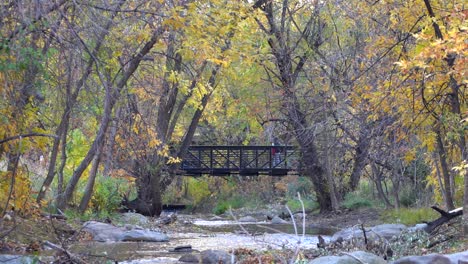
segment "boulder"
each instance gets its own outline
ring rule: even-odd
[[[451,264],[451,263],[450,259],[440,254],[428,254],[430,255],[420,256],[410,256],[402,258],[392,263],[395,264],[426,264],[430,263],[445,264]]]
[[[372,236],[372,232],[377,234],[377,235],[386,239],[389,240],[394,237],[396,237],[400,235],[402,231],[406,230],[408,228],[403,224],[380,224],[382,225],[378,225],[371,228],[371,234]]]
[[[141,214],[128,212],[129,213],[123,213],[120,220],[126,224],[142,226],[149,224],[149,219],[145,216]]]
[[[89,221],[84,223],[83,228],[82,230],[87,232],[91,234],[93,236],[93,240],[96,241],[104,242],[109,241],[119,241],[120,236],[126,231],[124,228],[120,228],[112,225],[110,224],[93,221]]]
[[[424,264],[428,263],[437,264],[463,264],[468,263],[468,250],[463,252],[446,255],[438,254],[432,254],[421,256],[408,256],[397,260],[392,264]]]
[[[117,263],[122,264],[169,264],[174,263],[172,264],[180,263],[177,258],[165,257],[157,257],[155,258],[147,258],[137,259],[124,261],[120,261]]]
[[[164,242],[169,241],[169,240],[168,236],[162,233],[148,230],[138,230],[137,229],[133,230],[127,231],[121,234],[118,238],[119,241],[135,241],[154,242]]]
[[[393,237],[400,236],[401,232],[407,229],[406,225],[400,224],[381,224],[383,225],[378,225],[370,228],[366,228],[366,234],[368,239],[374,239],[376,240],[382,238],[389,240]],[[332,243],[343,240],[349,240],[353,238],[363,239],[364,238],[362,230],[358,227],[351,227],[353,228],[348,228],[340,231],[334,234],[330,240]]]
[[[467,251],[452,254],[444,255],[448,258],[449,258],[452,263],[463,264],[468,264],[468,250],[465,250]]]
[[[324,264],[335,263],[339,263],[341,264],[341,262],[339,262],[342,258],[338,256],[324,256],[315,259],[309,262],[309,264]]]
[[[143,227],[136,225],[127,224],[123,226],[126,230],[127,230],[141,229],[139,230],[145,229]]]
[[[350,253],[353,257],[348,255],[336,256],[330,256],[320,257],[313,260],[308,264],[358,264],[362,263],[383,264],[388,263],[382,258],[374,254],[362,251],[357,251]]]
[[[294,216],[295,219],[298,220],[302,221],[304,217],[308,216],[306,215],[308,214],[300,213],[295,213]]]
[[[277,216],[276,216],[272,218],[271,223],[272,224],[286,224],[289,222],[285,220],[284,220]]]
[[[200,255],[201,259],[201,263],[206,264],[230,264],[232,263],[231,259],[231,255],[224,251],[218,250],[204,250],[206,251],[202,251]]]
[[[15,255],[0,255],[0,263],[11,264],[21,264],[38,263],[38,258],[36,257],[25,256]]]
[[[93,240],[101,242],[114,241],[135,241],[158,242],[164,242],[169,240],[167,235],[157,232],[148,230],[138,229],[132,229],[131,230],[132,226],[121,227],[117,227],[110,224],[93,221],[88,221],[83,225],[83,230],[89,233],[93,236]]]
[[[363,237],[362,230],[356,227],[350,227],[352,228],[347,228],[339,231],[337,232],[331,237],[330,242],[334,243],[340,241],[345,240],[349,240],[353,238],[361,238]]]
[[[420,231],[418,230],[425,231],[428,226],[426,223],[422,223],[420,224],[416,224],[415,226],[408,228],[408,231],[413,232]]]
[[[242,217],[237,221],[242,222],[257,222],[257,219],[251,216],[244,216],[246,217]]]
[[[192,254],[186,254],[184,255],[179,258],[179,262],[194,263],[200,263],[200,257],[196,255]]]

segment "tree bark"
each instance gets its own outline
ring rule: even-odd
[[[378,169],[376,164],[374,163],[371,164],[372,169],[372,173],[374,176],[374,182],[376,186],[377,192],[379,197],[384,203],[387,209],[388,208],[392,208],[393,206],[388,199],[387,195],[386,195],[382,185],[382,171]]]
[[[330,190],[330,194],[331,206],[332,210],[335,211],[339,209],[339,205],[337,195],[337,193],[333,176],[333,172],[332,165],[330,161],[331,157],[331,153],[332,144],[330,144],[330,138],[329,134],[331,133],[326,132],[324,136],[325,136],[325,160],[326,177],[329,190]],[[323,109],[326,114],[327,110],[328,109]],[[326,119],[328,119],[327,114],[326,115]]]
[[[453,197],[450,185],[450,171],[447,162],[446,157],[446,152],[443,143],[440,131],[437,129],[436,133],[437,141],[437,149],[441,165],[441,170],[443,181],[443,186],[441,186],[441,189],[445,190],[446,198],[446,206],[448,210],[451,210],[455,208],[453,200]]]
[[[320,208],[320,212],[327,212],[332,210],[332,206],[331,202],[330,191],[327,185],[327,181],[324,176],[325,176],[324,169],[319,163],[317,151],[314,146],[309,146],[300,143],[301,145],[301,153],[304,169],[302,173],[305,176],[311,179],[313,184],[314,188]]]
[[[61,160],[60,166],[57,172],[58,176],[57,195],[56,199],[56,203],[60,200],[63,195],[64,181],[64,169],[66,164],[67,158],[67,153],[66,149],[67,145],[67,139],[69,127],[69,119],[66,123],[65,121],[65,127],[61,136],[61,148],[60,153],[61,151],[61,157],[60,162]]]
[[[465,185],[464,192],[464,199],[463,208],[464,212],[468,212],[468,169],[466,169],[467,171],[465,172],[464,181]],[[468,213],[464,213],[462,217],[462,222],[463,232],[466,238],[467,236],[468,238]]]
[[[153,174],[150,179],[150,183],[152,188],[152,205],[151,216],[160,216],[160,215],[162,211],[162,203],[161,176],[161,172],[159,171]]]
[[[112,123],[110,130],[110,132],[104,154],[104,161],[105,159],[104,166],[103,175],[107,177],[109,176],[110,172],[113,168],[114,164],[114,154],[115,138],[117,134],[118,127],[121,114],[121,110],[120,108],[116,110],[115,118],[111,121]]]
[[[79,211],[83,214],[86,210],[93,193],[93,190],[95,182],[97,175],[99,165],[101,158],[101,150],[99,150],[96,154],[94,159],[92,165],[89,175],[87,184],[81,201],[79,207]]]
[[[370,142],[369,138],[366,136],[367,132],[363,128],[360,132],[359,138],[356,143],[355,149],[353,169],[351,174],[350,179],[349,187],[351,192],[356,190],[359,184],[361,175],[363,170],[367,163],[367,157],[369,152]]]

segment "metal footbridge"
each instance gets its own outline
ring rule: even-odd
[[[282,176],[294,173],[298,167],[298,160],[297,149],[292,146],[191,146],[181,164],[181,169],[183,174],[189,176],[199,176],[203,175],[220,176],[234,175],[249,176],[259,175]]]

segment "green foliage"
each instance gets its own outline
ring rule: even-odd
[[[67,143],[67,161],[68,165],[65,167],[66,173],[71,175],[73,171],[78,165],[86,154],[89,149],[90,143],[89,138],[84,134],[82,130],[78,129],[75,129],[70,132],[70,139]]]
[[[189,179],[188,180],[188,194],[192,199],[192,205],[195,207],[200,206],[202,202],[209,198],[211,194],[208,183],[205,181],[192,178],[191,178]]]
[[[64,213],[67,218],[67,219],[74,220],[87,221],[91,220],[104,221],[111,219],[111,220],[116,219],[118,219],[119,215],[117,213],[105,211],[91,211],[89,210],[84,213],[82,213],[77,210],[73,208],[67,208],[69,209],[65,209]]]
[[[416,209],[410,208],[402,208],[398,209],[387,210],[382,213],[381,218],[388,222],[395,222],[402,223],[406,225],[412,225],[437,218],[438,216],[436,212],[429,208],[420,208]]]
[[[311,211],[315,210],[319,208],[319,205],[314,199],[310,198],[302,198],[302,200],[304,204],[304,209],[307,211]],[[299,200],[297,198],[295,199],[288,199],[287,203],[286,204],[290,209],[293,212],[302,211],[302,206]]]
[[[109,214],[118,210],[122,201],[122,195],[130,192],[131,186],[129,182],[124,179],[119,178],[105,177],[98,177],[94,189],[94,193],[91,199],[90,204],[90,208],[93,211],[103,215]]]
[[[236,196],[234,197],[227,199],[229,200],[219,201],[217,203],[213,210],[213,213],[218,215],[222,214],[228,210],[229,208],[236,209],[243,207],[246,203],[247,202],[245,198],[240,196]]]
[[[358,192],[354,192],[346,194],[345,199],[343,202],[343,206],[346,208],[351,209],[357,209],[365,207],[372,207],[372,204],[370,200],[363,196]]]
[[[229,208],[229,207],[228,203],[224,202],[218,202],[218,204],[214,207],[213,212],[214,214],[219,215],[220,215],[226,212]]]

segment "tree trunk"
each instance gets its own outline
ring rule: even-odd
[[[101,147],[104,142],[105,136],[109,122],[112,111],[113,106],[115,103],[115,99],[113,99],[111,94],[112,92],[110,86],[106,90],[106,93],[104,111],[99,128],[99,129],[90,149],[85,157],[78,167],[74,172],[69,182],[68,183],[63,196],[58,200],[57,207],[61,209],[65,208],[72,197],[76,186],[82,174],[86,169],[91,161],[97,153]]]
[[[136,176],[137,176],[137,199],[139,199],[148,203],[150,203],[151,199],[151,184],[150,180],[151,178],[151,174],[147,168],[145,164],[136,161],[134,167],[136,167],[134,171]]]
[[[368,153],[369,152],[370,140],[366,137],[367,131],[360,131],[360,133],[355,149],[353,169],[350,178],[349,191],[355,191],[359,184],[362,171],[366,165]]]
[[[432,233],[436,228],[445,223],[458,216],[463,215],[463,210],[461,207],[451,211],[447,212],[441,209],[436,206],[432,206],[431,208],[440,213],[441,216],[437,219],[433,221],[427,223],[427,228],[426,226],[425,231],[428,233]]]
[[[126,70],[122,75],[115,87],[109,87],[112,85],[107,83],[103,115],[100,124],[99,129],[90,149],[83,160],[73,174],[68,184],[63,197],[58,200],[57,205],[58,208],[65,208],[71,199],[76,186],[82,174],[88,166],[99,148],[103,143],[111,117],[113,108],[127,82],[139,66],[140,63],[143,58],[152,48],[159,38],[165,31],[165,27],[160,27],[154,31],[150,40],[137,53],[128,64]]]
[[[7,171],[10,172],[11,176],[10,184],[7,198],[1,216],[3,217],[5,213],[6,213],[8,209],[9,203],[14,194],[14,190],[16,179],[17,170],[19,165],[20,155],[15,153],[14,154],[10,153],[7,154],[8,162],[7,167]]]
[[[451,210],[455,208],[453,200],[453,196],[451,191],[450,182],[450,171],[447,162],[446,158],[446,154],[441,135],[441,134],[438,128],[436,132],[437,133],[436,138],[437,136],[437,150],[438,152],[441,165],[441,172],[443,177],[443,181],[444,185],[440,187],[445,190],[446,198],[446,206],[448,210]]]
[[[116,114],[114,118],[111,122],[112,124],[110,129],[110,133],[108,137],[107,144],[105,149],[104,160],[105,160],[104,165],[103,175],[107,177],[108,175],[109,177],[110,172],[113,168],[114,164],[114,154],[115,138],[117,134],[118,126],[118,121],[120,118],[121,114],[121,110],[119,107],[116,111]]]
[[[302,163],[304,168],[303,175],[310,178],[312,181],[317,198],[320,208],[320,212],[327,212],[332,210],[332,207],[330,191],[327,185],[327,181],[325,177],[325,173],[322,166],[319,163],[318,156],[316,150],[314,146],[302,146],[301,149],[302,159]]]
[[[49,162],[48,171],[46,178],[44,181],[40,190],[36,201],[40,204],[40,203],[45,196],[55,176],[56,172],[56,164],[58,156],[59,151],[61,144],[67,144],[62,140],[66,140],[67,135],[68,131],[69,123],[71,108],[72,108],[70,103],[75,104],[73,103],[77,100],[72,98],[69,100],[67,100],[67,105],[62,116],[60,123],[56,131],[58,137],[54,139],[51,155]],[[62,158],[62,163],[66,162],[66,153],[62,153],[62,157],[65,159]],[[62,151],[65,151],[65,148],[62,148]],[[63,185],[58,185],[61,187]]]
[[[151,177],[152,195],[152,201],[151,216],[155,217],[160,215],[162,211],[162,203],[161,176],[160,172],[156,172]]]
[[[465,212],[462,217],[462,221],[464,236],[467,237],[468,237],[468,169],[466,169],[464,179],[465,188],[464,189],[464,196],[463,211]]]
[[[378,169],[376,164],[374,163],[371,164],[374,182],[377,190],[378,195],[381,201],[383,201],[387,209],[388,208],[392,208],[393,206],[388,199],[383,188],[382,183],[382,171]]]
[[[395,165],[392,170],[392,192],[394,199],[395,204],[395,208],[398,209],[400,208],[399,189],[400,185],[400,175],[396,168],[394,167],[397,165]]]
[[[54,139],[53,145],[52,147],[51,156],[49,160],[48,169],[48,173],[40,189],[37,197],[36,200],[38,204],[41,204],[41,202],[44,198],[52,182],[56,172],[55,169],[59,149],[60,145],[60,135],[61,135],[58,130],[56,133],[58,137]]]
[[[101,151],[98,151],[95,156],[92,165],[89,175],[87,184],[81,201],[79,207],[79,211],[83,214],[86,210],[93,193],[93,190],[98,169],[101,158]]]
[[[76,84],[75,88],[72,93],[71,85],[73,76],[73,67],[75,67],[75,62],[72,58],[69,64],[66,89],[66,104],[56,133],[59,137],[64,134],[62,137],[65,141],[68,130],[69,122],[72,110],[78,98],[80,92],[91,74],[93,66],[95,62],[94,59],[100,50],[105,39],[109,32],[111,25],[112,27],[113,19],[118,12],[114,12],[111,19],[106,24],[97,38],[97,42],[91,54],[90,58],[87,62],[83,74]],[[38,204],[43,199],[53,180],[56,173],[55,169],[60,140],[56,138],[53,145],[47,176],[43,183],[38,195],[37,200]],[[119,7],[124,3],[121,0]],[[63,183],[63,176],[61,182]],[[63,141],[62,144],[66,144]],[[62,184],[58,186],[64,186]]]
[[[330,158],[331,160],[330,153],[330,147],[331,149],[330,142],[329,133],[325,133],[325,139],[326,143],[325,152],[325,164],[326,176],[328,187],[330,191],[331,207],[333,211],[335,211],[339,209],[339,205],[337,197],[336,189],[335,184],[333,177],[332,164],[331,166]]]
[[[67,153],[66,151],[68,130],[69,122],[65,122],[66,126],[61,136],[61,151],[60,149],[61,155],[61,161],[60,166],[57,173],[58,175],[58,184],[57,189],[56,204],[62,198],[63,194],[64,182],[64,178],[63,174],[67,159]]]

